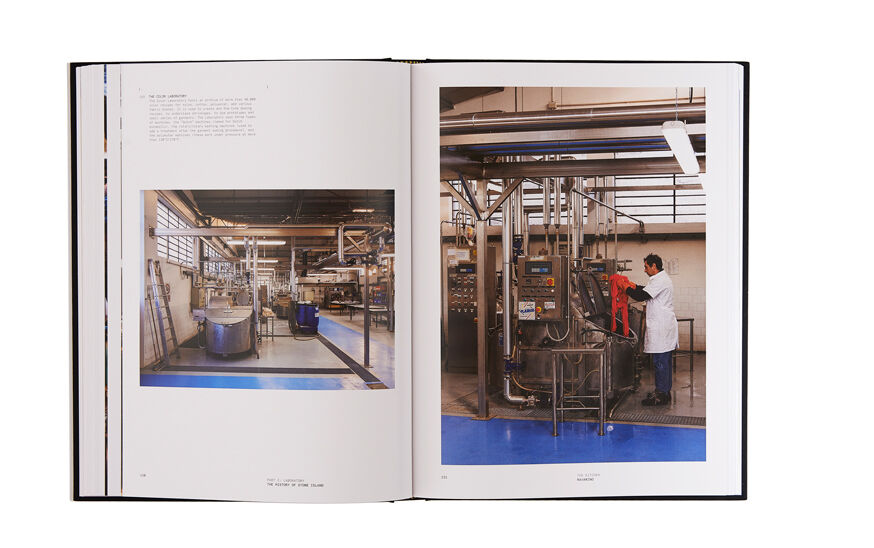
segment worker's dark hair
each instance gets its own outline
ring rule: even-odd
[[[663,263],[661,257],[655,254],[651,253],[644,258],[645,263],[649,265],[655,265],[658,270],[661,271],[663,270]]]

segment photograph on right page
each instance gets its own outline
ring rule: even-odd
[[[441,463],[445,465],[706,461],[706,194],[698,175],[706,172],[705,87],[444,87],[440,89],[441,417]]]

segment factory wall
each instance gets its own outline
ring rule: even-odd
[[[619,241],[619,259],[631,259],[627,265],[631,270],[623,274],[636,283],[645,285],[648,281],[648,277],[643,271],[643,258],[650,253],[658,254],[663,260],[667,271],[671,260],[676,269],[673,273],[668,271],[674,285],[674,307],[677,318],[694,318],[695,351],[706,351],[706,241],[700,238],[688,239],[674,239],[663,241],[651,240],[646,243],[635,241]],[[680,322],[679,327],[680,349],[689,349],[689,322]],[[496,247],[496,271],[502,270],[501,258],[502,251],[500,242],[490,242],[489,246]],[[445,278],[445,262],[446,252],[449,247],[454,247],[454,243],[444,243],[442,247],[444,271],[441,278]],[[442,300],[444,327],[447,316],[447,298],[443,290]],[[613,243],[609,242],[607,249],[607,257],[614,257]],[[537,247],[539,240],[531,239],[532,250]]]
[[[632,271],[623,273],[633,282],[645,285],[648,281],[648,277],[643,270],[643,258],[650,253],[655,253],[663,259],[665,269],[668,273],[674,285],[674,310],[677,318],[694,318],[694,339],[696,351],[706,351],[706,241],[702,239],[695,239],[659,241],[653,239],[644,244],[638,241],[619,241],[619,259],[632,259],[628,266]],[[679,327],[680,349],[689,349],[689,322],[680,322]],[[614,257],[614,250],[611,242],[606,253],[608,257]],[[676,269],[672,272],[671,260]]]
[[[148,235],[148,228],[156,226],[158,191],[143,191],[144,225],[143,293],[144,297],[151,293],[146,288],[150,286],[150,282],[147,259],[160,260],[164,280],[170,287],[170,307],[178,340],[181,344],[196,334],[198,324],[192,318],[190,307],[191,278],[183,275],[184,270],[189,270],[177,264],[168,262],[164,257],[159,257],[157,253],[157,239]],[[149,317],[150,311],[149,304],[143,299],[141,306],[141,322],[142,366],[148,366],[156,362],[159,357],[154,350],[156,346],[160,349],[160,342],[155,345],[153,341],[153,330]],[[194,226],[194,219],[182,204],[169,200],[164,200]],[[200,242],[196,238],[194,246],[199,246]],[[199,255],[195,247],[195,257]],[[168,351],[170,345],[168,332]]]

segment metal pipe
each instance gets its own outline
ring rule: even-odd
[[[534,403],[535,397],[532,395],[529,396],[515,395],[511,393],[511,387],[510,383],[511,381],[509,373],[505,373],[503,380],[503,398],[510,403],[524,405],[530,405]]]
[[[587,108],[557,111],[555,110],[520,112],[475,113],[444,117],[440,121],[441,134],[482,132],[497,130],[507,131],[531,129],[535,127],[540,129],[553,128],[566,128],[597,123],[634,122],[648,121],[659,122],[674,120],[680,117],[688,122],[703,121],[706,114],[706,105],[702,104],[668,105],[640,105],[621,107]]]
[[[620,215],[627,217],[640,224],[640,232],[644,232],[644,222],[641,220],[627,214],[618,209],[607,204],[599,200],[588,194],[575,189],[574,188],[574,192],[592,201],[616,212]]]
[[[340,265],[346,265],[344,254],[344,228],[342,224],[338,227],[337,241],[338,241],[337,247],[338,249],[337,254],[337,258]]]
[[[477,365],[477,417],[481,419],[488,418],[488,355],[489,357],[487,331],[489,322],[486,290],[487,260],[487,236],[486,227],[487,221],[478,218],[476,222],[476,249],[477,253],[476,268],[476,295]],[[477,193],[480,199],[485,203],[486,193],[486,180],[480,180],[477,185]],[[492,270],[495,265],[490,265]]]
[[[295,263],[296,265],[296,254],[295,239],[293,236],[291,242],[290,263],[289,292],[292,300],[296,302],[298,299],[297,293],[296,274]]]
[[[553,430],[552,434],[554,437],[558,436],[557,427],[557,400],[558,396],[557,391],[557,386],[556,363],[557,357],[555,353],[551,354],[552,384],[552,420]]]
[[[599,398],[599,427],[598,436],[604,436],[604,426],[606,411],[606,381],[607,377],[606,372],[606,353],[601,353],[600,362],[600,375]]]
[[[364,361],[363,365],[367,368],[371,367],[369,362],[370,352],[370,304],[369,281],[369,266],[365,261],[364,268],[365,283],[363,300],[364,306]],[[365,249],[369,251],[369,237],[365,236]]]
[[[549,239],[549,232],[548,228],[551,223],[551,198],[550,194],[551,190],[550,179],[547,178],[542,180],[543,206],[543,218],[542,223],[545,230],[545,235],[547,246]]]
[[[618,266],[618,215],[614,209],[614,261]],[[616,203],[616,193],[614,192],[612,196],[613,202],[614,207]],[[613,186],[615,189],[616,183],[615,177],[612,177]]]
[[[505,361],[510,359],[512,348],[512,343],[511,312],[512,308],[511,299],[511,289],[512,249],[512,217],[511,206],[509,202],[505,202],[502,208],[502,238],[501,242],[503,259],[502,264],[503,276],[502,274],[503,322],[503,341],[504,357]],[[510,181],[505,181],[505,186],[509,185]]]

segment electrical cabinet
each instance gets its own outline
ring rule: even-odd
[[[488,247],[486,261],[487,269],[483,277],[485,285],[486,303],[478,303],[478,278],[475,248],[450,248],[447,263],[446,287],[448,320],[447,347],[447,370],[451,372],[464,372],[471,373],[477,371],[477,326],[480,321],[486,322],[486,326],[495,325],[496,309],[495,280],[496,275],[495,260],[495,248]],[[488,345],[489,352],[494,353],[490,345]]]

